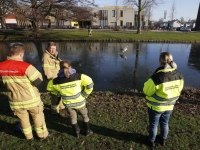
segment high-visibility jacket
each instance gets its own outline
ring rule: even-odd
[[[19,109],[29,109],[29,108],[37,106],[41,101],[39,92],[37,88],[35,87],[38,85],[43,81],[41,73],[33,66],[30,64],[25,62],[24,63],[22,59],[16,58],[8,57],[6,61],[0,63],[0,79],[1,85],[2,85],[7,89],[8,93],[9,103],[12,110]]]
[[[91,92],[92,92],[94,83],[93,82],[91,78],[83,74],[80,74],[76,73],[69,76],[71,77],[68,78],[58,77],[52,80],[48,83],[47,88],[48,91],[59,92],[61,96],[63,104],[68,108],[80,108],[84,106],[86,102],[86,99]]]
[[[178,71],[172,68],[173,69],[167,69],[167,70],[166,74],[164,71],[164,67],[159,67],[155,72],[150,78],[144,85],[143,91],[146,95],[146,98],[148,107],[156,111],[160,112],[162,111],[173,110],[174,105],[178,99],[183,88],[184,84],[184,79],[182,74]]]
[[[52,55],[46,50],[43,56],[42,60],[44,73],[48,80],[50,80],[56,78],[58,73],[60,69],[60,63],[61,59],[58,57],[58,53],[56,50],[55,55],[55,56]]]

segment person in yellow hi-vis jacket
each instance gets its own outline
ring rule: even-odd
[[[11,56],[7,58],[7,60],[3,62],[0,63],[0,84],[1,88],[5,88],[7,90],[8,94],[9,102],[11,110],[15,112],[13,113],[20,119],[20,123],[21,129],[25,136],[27,140],[33,140],[34,138],[32,132],[32,127],[30,123],[29,117],[29,113],[32,117],[33,122],[34,120],[34,127],[38,137],[42,140],[52,135],[53,133],[47,131],[43,110],[43,103],[40,98],[40,95],[37,88],[35,87],[38,85],[43,81],[41,73],[33,66],[29,63],[23,62],[24,50],[24,46],[20,44],[15,44],[11,46],[10,51]]]
[[[66,60],[67,61],[62,61],[60,64],[61,69],[58,75],[58,77],[52,80],[48,83],[47,89],[48,91],[59,92],[61,95],[62,101],[66,108],[70,116],[71,120],[72,127],[75,133],[76,137],[79,137],[80,131],[80,129],[77,123],[77,113],[79,112],[82,116],[84,121],[85,135],[87,136],[93,133],[89,126],[89,122],[88,111],[86,105],[86,99],[91,92],[92,92],[94,83],[93,83],[92,79],[88,76],[83,74],[73,73],[72,72],[71,68],[70,61]]]
[[[44,73],[48,80],[49,81],[57,77],[57,75],[60,69],[60,67],[59,65],[61,60],[58,55],[58,52],[56,50],[56,44],[53,42],[49,42],[48,45],[48,47],[43,56],[42,60]],[[52,114],[58,114],[59,112],[59,108],[62,109],[64,109],[65,108],[61,101],[61,99],[57,92],[51,92],[51,110]]]
[[[165,146],[165,141],[167,137],[169,131],[168,122],[174,106],[180,95],[184,85],[184,80],[183,76],[180,72],[176,70],[177,66],[173,59],[172,55],[168,52],[162,52],[159,59],[160,67],[158,67],[154,73],[147,82],[145,82],[143,90],[146,96],[147,106],[148,106],[149,120],[149,133],[148,142],[149,146],[154,147],[154,143],[157,133],[157,128],[159,122],[160,124],[160,128],[161,132],[160,139],[161,145]]]

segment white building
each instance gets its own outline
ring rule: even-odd
[[[160,26],[161,28],[166,27],[168,27],[168,24],[170,23],[166,22],[162,22]]]
[[[181,22],[178,20],[174,20],[169,22],[170,26],[169,24],[170,28],[174,28],[181,27]]]
[[[132,27],[132,26],[136,27],[137,25],[137,23],[138,9],[134,8],[131,6],[126,7],[122,6],[103,6],[105,7],[94,8],[93,11],[94,15],[96,12],[97,16],[94,19],[93,23],[92,21],[92,26],[106,26],[117,27],[115,26],[124,27]],[[143,27],[148,25],[148,19],[145,15],[144,16],[145,12],[142,12],[141,22],[141,26]]]

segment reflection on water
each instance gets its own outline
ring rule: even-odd
[[[189,86],[193,87],[200,88],[199,82],[197,82],[200,77],[200,50],[199,52],[200,45],[196,44],[173,44],[151,43],[108,43],[86,42],[82,43],[78,42],[69,43],[65,42],[56,42],[57,48],[59,55],[62,60],[69,59],[67,60],[72,60],[72,66],[76,69],[78,73],[83,73],[91,77],[95,83],[94,90],[97,91],[111,91],[115,92],[122,89],[137,89],[142,90],[145,81],[151,76],[154,71],[159,65],[159,61],[158,61],[160,52],[165,51],[172,53],[174,60],[178,65],[178,69],[183,75],[185,79],[185,86]],[[41,61],[43,53],[44,53],[47,46],[47,42],[37,42],[39,43],[28,42],[24,43],[24,45],[26,50],[24,60],[25,61],[34,65],[39,71],[43,73]],[[0,61],[4,61],[9,53],[9,47],[10,43],[0,43]],[[47,82],[44,76],[44,82],[39,86],[39,90],[42,92],[46,91]],[[120,49],[122,49],[128,45],[128,50],[123,54],[127,59],[122,58],[120,55]]]
[[[192,46],[191,44],[191,49],[188,61],[188,65],[193,66],[193,67],[198,69],[199,71],[200,69],[200,45],[194,44]]]

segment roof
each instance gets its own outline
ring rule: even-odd
[[[4,17],[6,19],[16,19],[16,18],[13,14],[9,14]]]

